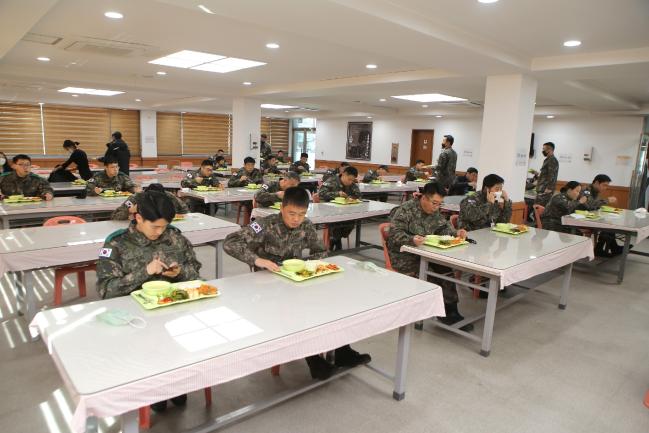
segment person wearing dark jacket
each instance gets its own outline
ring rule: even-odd
[[[130,152],[127,143],[123,141],[121,132],[115,131],[112,135],[113,141],[106,144],[107,149],[105,153],[104,157],[97,159],[102,162],[109,157],[117,160],[119,167],[119,171],[127,175],[128,176],[130,172],[129,168],[130,158]]]
[[[86,181],[93,177],[93,174],[90,169],[86,152],[78,148],[79,143],[68,139],[64,141],[63,148],[70,153],[69,159],[59,166],[59,171],[64,171],[72,175],[71,181],[77,179],[70,172],[77,170],[81,178]]]
[[[581,189],[581,184],[576,181],[570,181],[561,189],[559,194],[554,195],[550,200],[541,216],[541,220],[543,229],[567,233],[570,233],[570,227],[562,225],[561,217],[572,214],[575,210],[587,210],[586,203],[588,199],[584,196],[580,197]]]
[[[0,152],[0,174],[3,173],[9,173],[13,171],[13,170],[9,162],[9,159],[4,152]]]
[[[454,182],[450,188],[448,195],[465,195],[469,192],[476,191],[476,186],[478,175],[478,170],[473,167],[469,167],[467,170],[465,175],[456,177]]]

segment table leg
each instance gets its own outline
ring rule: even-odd
[[[87,418],[86,423],[85,433],[98,433],[98,421],[97,417],[92,416]]]
[[[223,277],[223,253],[224,255],[223,246],[223,242],[224,241],[220,240],[214,243],[215,251],[215,263],[216,269],[215,271],[217,279]]]
[[[427,281],[427,275],[428,261],[426,261],[422,256],[420,259],[419,280]],[[415,322],[414,327],[416,330],[423,330],[423,321],[417,321],[419,322]]]
[[[491,348],[493,332],[499,287],[500,287],[500,282],[499,278],[491,278],[489,282],[488,296],[484,327],[480,354],[485,357],[489,356]]]
[[[405,389],[408,358],[410,347],[410,343],[411,327],[406,325],[399,328],[398,345],[395,373],[393,397],[395,400],[400,401],[405,398]]]
[[[131,411],[121,415],[121,423],[122,433],[138,433],[139,431],[138,414],[138,410],[134,410],[136,411]]]
[[[209,212],[210,216],[214,217],[216,213],[215,204],[216,203],[209,203]]]
[[[631,234],[626,232],[622,255],[620,258],[620,263],[618,273],[617,282],[618,284],[622,283],[624,276],[626,262],[629,251],[630,246]]]
[[[357,220],[356,225],[356,248],[359,248],[361,245],[361,220]]]
[[[563,310],[566,309],[567,303],[568,294],[570,286],[571,277],[573,266],[572,262],[571,264],[564,266],[564,272],[561,291],[560,300],[558,308]]]
[[[0,219],[0,229],[7,229],[9,228],[9,224],[8,217],[3,217],[1,218]]]

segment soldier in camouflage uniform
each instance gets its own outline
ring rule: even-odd
[[[460,205],[460,210],[458,222],[458,227],[470,231],[489,227],[493,224],[500,223],[506,223],[510,221],[512,214],[512,203],[507,194],[503,189],[504,179],[496,174],[489,174],[484,178],[482,190],[478,193],[474,193],[463,199]],[[496,198],[496,191],[502,194],[499,202]]]
[[[438,162],[435,170],[437,174],[438,182],[448,191],[455,179],[455,175],[457,160],[457,153],[452,148],[454,141],[453,135],[445,135],[442,144],[443,149],[438,158]]]
[[[365,183],[369,183],[376,180],[381,180],[381,177],[388,174],[388,167],[385,165],[380,165],[376,170],[372,169],[368,170],[363,177],[362,182]]]
[[[272,146],[268,143],[266,142],[267,138],[267,134],[261,134],[260,141],[260,159],[265,160],[267,160],[272,154]]]
[[[113,158],[105,158],[104,163],[105,167],[104,171],[96,174],[86,183],[86,194],[90,196],[96,196],[105,190],[126,191],[134,193],[137,188],[129,176],[119,171],[118,163]]]
[[[262,185],[262,189],[257,192],[255,196],[255,200],[258,206],[263,207],[271,207],[274,203],[282,201],[285,191],[289,188],[298,186],[300,182],[300,176],[294,172],[289,172],[283,176],[283,178],[276,182],[272,182],[266,185]]]
[[[307,259],[321,259],[327,255],[322,242],[318,239],[315,227],[306,217],[309,201],[308,193],[300,187],[292,187],[286,189],[282,202],[282,207],[280,213],[259,219],[238,231],[227,236],[224,242],[224,249],[227,254],[257,269],[267,269],[271,271],[279,271],[281,261],[294,258]],[[360,354],[347,345],[335,350],[335,365],[331,364],[321,357],[316,355],[306,358],[313,378],[323,380],[329,378],[337,367],[351,367],[370,362],[371,358],[366,354]]]
[[[543,145],[543,149],[542,153],[546,158],[543,163],[540,172],[537,182],[537,195],[534,203],[545,206],[550,200],[555,191],[558,177],[559,167],[559,163],[554,154],[555,145],[551,142],[548,142]]]
[[[129,220],[134,218],[138,208],[138,203],[145,196],[145,192],[139,192],[131,196],[116,209],[115,209],[111,215],[111,220]],[[148,185],[145,190],[148,191],[157,191],[166,194],[169,199],[173,202],[176,214],[177,215],[183,215],[189,213],[189,210],[186,204],[176,196],[170,192],[166,191],[162,185],[158,183]]]
[[[357,183],[358,170],[355,167],[347,166],[341,175],[331,178],[328,182],[323,184],[318,192],[320,200],[324,202],[328,202],[338,197],[343,197],[353,199],[361,199],[361,193]],[[349,236],[355,225],[353,222],[345,222],[330,224],[329,227],[331,232],[330,245],[330,250],[342,250],[342,243],[341,239]]]
[[[277,159],[278,163],[282,163],[282,164],[286,163],[283,150],[278,150],[277,155]]]
[[[47,180],[35,174],[31,173],[31,159],[28,155],[20,154],[12,157],[14,171],[3,173],[0,177],[0,196],[23,195],[27,197],[40,197],[46,200],[52,200],[53,196],[53,190]]]
[[[414,181],[418,179],[427,179],[429,175],[424,168],[425,162],[422,160],[417,160],[414,166],[409,169],[405,175],[405,180],[406,182],[410,181]]]
[[[410,253],[400,252],[400,248],[405,245],[416,246],[422,245],[426,235],[450,235],[466,238],[466,230],[455,230],[439,211],[444,195],[444,189],[436,182],[430,182],[424,186],[422,195],[418,198],[406,202],[399,207],[394,209],[391,215],[391,225],[387,242],[388,251],[392,267],[398,272],[417,278],[419,277],[420,257]],[[439,317],[440,322],[450,325],[464,319],[460,314],[457,307],[458,301],[458,294],[454,283],[441,279],[429,277],[429,281],[434,282],[442,287],[446,313],[446,317]],[[452,272],[449,268],[441,265],[430,263],[429,270],[438,274],[446,274]],[[473,325],[469,324],[460,329],[468,331],[473,329]]]
[[[323,174],[322,181],[324,183],[328,182],[331,178],[336,177],[337,177],[344,171],[345,167],[347,167],[351,165],[347,162],[343,161],[338,168],[333,168],[327,169],[325,173]]]
[[[561,189],[560,193],[552,197],[546,207],[541,217],[542,229],[568,233],[572,232],[570,227],[563,226],[561,222],[562,216],[569,215],[578,209],[582,210],[586,210],[586,206],[587,198],[584,196],[580,197],[581,189],[579,182],[574,181],[570,181]]]
[[[308,154],[306,153],[302,153],[299,161],[294,162],[290,167],[289,171],[293,171],[301,174],[302,173],[306,173],[310,172],[310,167],[307,161],[308,159]]]
[[[216,156],[216,158],[214,158],[214,169],[224,169],[228,168],[227,163],[224,156]]]
[[[210,159],[202,161],[199,171],[189,171],[186,176],[186,178],[181,181],[181,186],[184,188],[196,188],[197,186],[220,187],[221,185],[219,180],[214,171],[213,163]]]
[[[262,164],[262,173],[263,175],[267,175],[272,174],[277,175],[281,174],[281,172],[277,166],[277,160],[276,156],[272,155],[270,155]]]
[[[97,289],[102,299],[125,296],[138,289],[147,281],[162,280],[177,282],[200,279],[199,271],[201,266],[196,257],[191,244],[176,227],[169,225],[175,214],[174,205],[165,194],[157,191],[147,191],[138,204],[138,213],[127,229],[121,229],[108,236],[99,254],[97,265]],[[182,406],[187,402],[187,395],[181,395],[170,399],[175,405]],[[167,400],[150,405],[157,413],[166,409]]]
[[[581,195],[586,197],[585,207],[591,211],[595,211],[599,209],[603,206],[609,205],[614,206],[618,203],[615,196],[605,197],[602,195],[606,192],[612,179],[607,174],[597,174],[590,185],[582,190]],[[602,257],[610,257],[623,253],[623,247],[618,244],[615,238],[615,234],[611,232],[601,231],[597,237],[597,242],[595,248],[595,255]]]
[[[244,166],[234,175],[229,179],[228,183],[228,187],[242,187],[248,185],[249,183],[258,184],[263,183],[263,176],[260,170],[255,167],[255,159],[251,157],[246,157],[244,160]]]

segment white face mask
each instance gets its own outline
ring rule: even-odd
[[[0,166],[2,166],[6,163],[6,159],[1,157],[0,158]]]

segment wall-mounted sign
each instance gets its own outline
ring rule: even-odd
[[[528,163],[528,153],[527,149],[518,149],[516,153],[516,161],[515,166],[520,167],[526,167]]]
[[[463,152],[463,156],[468,158],[472,158],[473,156],[473,151],[471,150],[464,150]]]
[[[572,163],[572,154],[570,153],[560,153],[558,159],[560,163],[563,163],[568,164]]]

